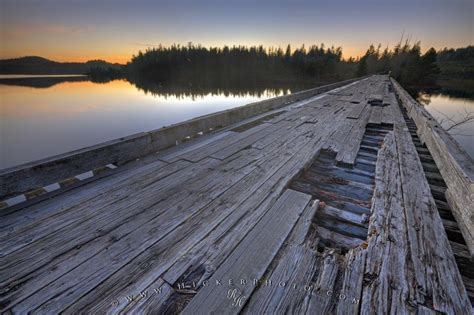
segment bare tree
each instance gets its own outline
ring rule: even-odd
[[[471,122],[474,122],[474,112],[468,111],[466,108],[462,111],[458,111],[457,115],[448,115],[437,110],[434,110],[441,116],[437,120],[443,128],[451,134],[454,135],[470,136],[474,136],[474,133],[468,134],[463,134],[456,131],[460,127]]]

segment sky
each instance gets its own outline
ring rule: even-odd
[[[111,62],[125,63],[137,52],[159,44],[165,45],[194,43],[206,46],[260,45],[286,48],[289,43],[293,48],[323,43],[327,46],[343,47],[343,57],[363,55],[370,44],[393,47],[402,37],[421,42],[422,49],[451,47],[456,48],[474,44],[474,0],[342,0],[282,1],[278,0],[252,1],[245,0],[237,1],[213,0],[191,1],[129,0],[0,0],[1,45],[0,54],[1,59],[35,55],[58,61],[85,61],[93,59],[104,59]]]

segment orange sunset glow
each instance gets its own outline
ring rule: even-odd
[[[343,57],[361,57],[370,44],[394,47],[403,35],[413,41],[421,41],[423,49],[465,46],[473,42],[472,2],[458,0],[447,6],[447,2],[433,2],[427,7],[418,2],[388,2],[384,6],[374,3],[361,11],[354,2],[336,1],[323,7],[296,5],[292,7],[293,15],[286,15],[289,5],[277,2],[271,6],[258,5],[253,7],[230,2],[224,5],[207,8],[191,3],[185,4],[163,4],[148,2],[141,6],[135,6],[130,2],[118,1],[113,7],[101,2],[78,2],[70,6],[60,1],[49,0],[40,2],[32,1],[19,2],[2,1],[2,12],[9,12],[1,20],[3,44],[0,53],[1,58],[35,55],[58,61],[76,61],[81,62],[93,59],[103,59],[110,62],[125,63],[137,52],[161,44],[168,46],[174,43],[184,45],[191,42],[205,46],[262,45],[266,47],[285,47],[289,43],[293,48],[323,43],[327,46],[343,47]]]

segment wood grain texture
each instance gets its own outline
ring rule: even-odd
[[[461,314],[470,312],[471,307],[463,283],[455,262],[454,257],[440,218],[427,181],[423,173],[423,169],[410,135],[406,128],[398,125],[394,127],[397,135],[397,148],[399,159],[405,216],[407,221],[410,255],[414,270],[414,278],[420,288],[413,295],[419,304],[425,305],[432,305],[433,310],[450,313],[451,312]]]
[[[352,109],[348,112],[347,117],[347,118],[352,119],[358,119],[365,108],[366,108],[367,104],[366,102],[360,102],[360,103],[352,105],[351,107]]]
[[[391,131],[386,137],[383,146],[380,152],[376,168],[376,178],[372,209],[372,215],[370,219],[366,267],[364,277],[363,294],[361,302],[361,314],[378,313],[388,313],[392,310],[398,310],[402,313],[410,311],[411,297],[411,274],[410,262],[406,257],[409,246],[406,234],[408,229],[404,212],[402,195],[401,178],[398,162],[398,154],[394,135]]]
[[[268,204],[275,200],[280,191],[274,194],[272,192],[276,180],[281,181],[281,174],[286,173],[282,166],[291,166],[291,155],[280,155],[278,164],[270,150],[267,154],[267,160],[262,159],[257,166],[254,171],[209,204],[196,214],[125,266],[121,271],[116,273],[97,287],[94,292],[83,297],[67,310],[87,310],[91,312],[101,312],[108,308],[115,295],[124,295],[131,290],[136,294],[154,284],[155,279],[181,257],[183,263],[182,268],[172,269],[175,278],[171,279],[167,272],[163,278],[172,284],[191,266],[199,266],[199,259],[206,253],[201,249],[195,251],[189,249],[197,243],[203,242],[202,238],[212,230],[212,234],[222,237],[222,231],[228,229],[242,220],[241,216],[246,212],[250,212],[248,218],[252,224],[247,227],[242,227],[242,221],[236,234],[241,238],[230,243],[219,251],[219,257],[225,258],[228,254],[264,214]],[[285,145],[290,152],[305,144],[309,139],[303,138],[297,141],[290,141]],[[140,289],[131,287],[129,283],[135,283]],[[278,184],[283,188],[286,181]],[[147,265],[146,269],[142,268],[143,265]],[[275,163],[268,163],[271,159]],[[276,170],[280,174],[273,174]],[[264,204],[260,203],[263,198]],[[182,256],[186,250],[187,254]]]
[[[396,81],[392,79],[393,84],[402,104],[407,110],[409,117],[413,119],[417,127],[419,136],[423,143],[425,143],[437,165],[442,176],[448,188],[446,195],[448,202],[459,225],[471,253],[474,257],[474,205],[471,200],[474,200],[474,162],[460,146],[437,122],[426,109],[415,101]]]
[[[237,289],[238,295],[245,299],[250,296],[255,287],[250,286],[240,286],[228,283],[228,278],[237,281],[241,279],[260,279],[276,254],[311,198],[310,196],[288,189],[278,200],[275,204],[243,241],[237,247],[221,266],[213,275],[210,280],[222,279],[227,282],[225,289],[213,287],[203,287],[187,306],[182,314],[207,313],[211,312],[226,313],[236,313],[244,306],[239,304],[232,305],[232,300],[227,297],[228,290]]]

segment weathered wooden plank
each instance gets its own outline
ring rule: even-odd
[[[351,106],[352,109],[348,112],[346,117],[350,119],[358,119],[366,107],[367,105],[368,104],[364,101],[360,102],[360,103],[352,105]]]
[[[6,253],[18,250],[27,245],[30,247],[23,250],[28,252],[31,260],[33,259],[35,252],[42,248],[34,242],[51,234],[59,234],[61,231],[69,233],[76,227],[86,222],[94,222],[103,228],[106,227],[101,220],[107,223],[121,219],[125,219],[134,213],[129,208],[135,203],[136,205],[137,200],[125,200],[122,196],[127,196],[134,192],[143,197],[153,193],[153,188],[157,188],[161,189],[168,186],[169,182],[164,183],[159,181],[167,176],[177,171],[177,167],[170,167],[162,171],[150,172],[156,176],[144,176],[140,182],[139,177],[127,184],[127,181],[111,191],[104,191],[103,194],[95,195],[89,200],[77,204],[73,203],[67,209],[62,209],[60,204],[58,208],[60,211],[20,229],[17,231],[13,230],[3,238],[1,239],[7,246],[2,249],[2,253]],[[212,165],[208,163],[201,166],[186,168],[182,168],[180,173],[176,173],[176,179],[187,180],[192,173],[206,170],[206,165]],[[100,211],[108,207],[112,207],[114,211]],[[63,246],[67,245],[66,239],[63,238],[61,242]],[[17,270],[19,270],[19,265],[20,260],[16,260]],[[119,204],[125,204],[125,209],[120,208]],[[210,160],[208,162],[216,164],[218,162]],[[40,205],[39,212],[44,206]],[[179,169],[179,165],[183,165],[181,162],[177,164]],[[50,203],[46,203],[47,210]],[[85,237],[88,235],[81,235]]]
[[[352,99],[352,93],[336,93],[338,94],[335,94],[339,96],[337,100],[339,101],[343,101],[348,102]]]
[[[301,114],[307,111],[307,107],[310,107],[314,109],[319,109],[319,110],[330,107],[329,103],[334,103],[337,99],[337,95],[343,91],[342,93],[352,94],[355,91],[357,91],[357,85],[363,83],[363,79],[356,82],[350,83],[341,87],[334,89],[333,92],[326,93],[304,100],[296,102],[286,107],[287,112],[277,117],[270,120],[269,123],[274,123],[278,122],[282,120],[294,120],[297,116],[301,117]]]
[[[391,131],[386,136],[377,161],[374,194],[372,206],[372,216],[370,220],[368,244],[364,281],[363,296],[361,302],[361,314],[368,314],[374,313],[381,314],[386,314],[395,309],[402,313],[408,313],[412,303],[411,288],[410,261],[406,258],[408,247],[406,219],[404,214],[400,173],[399,169],[397,149],[394,135]]]
[[[308,118],[308,114],[313,110],[311,107],[307,106],[303,106],[301,111],[299,111],[297,115],[292,115],[286,118],[285,117],[285,121],[291,121],[295,122],[298,121],[302,122],[306,120]]]
[[[417,132],[422,142],[426,144],[448,188],[446,195],[448,202],[459,225],[471,253],[474,257],[474,215],[474,205],[471,200],[474,200],[474,162],[452,137],[446,132],[428,112],[425,108],[417,103],[396,81],[392,79],[393,84],[402,104],[406,109],[409,115],[414,121],[417,127]]]
[[[360,300],[365,259],[365,252],[360,249],[353,250],[344,258],[331,253],[320,254],[305,246],[290,246],[276,266],[267,276],[272,282],[272,286],[262,286],[254,293],[245,309],[245,313],[257,314],[268,314],[291,313],[324,314],[333,313],[337,306],[337,312],[341,314],[357,314]],[[341,271],[344,272],[342,287],[335,290],[336,280],[341,277]],[[338,259],[344,261],[339,264]]]
[[[272,273],[268,275],[268,279],[272,280],[271,285],[262,284],[251,297],[250,301],[245,308],[244,313],[251,314],[280,314],[284,313],[295,314],[302,314],[306,313],[308,306],[308,292],[304,287],[308,288],[312,285],[311,280],[321,267],[321,257],[313,250],[304,246],[290,246],[288,250],[280,260]]]
[[[324,205],[326,206],[320,208],[318,212],[320,216],[321,215],[334,218],[340,220],[348,222],[352,224],[357,225],[362,227],[366,227],[367,225],[363,216],[356,214],[352,212],[339,209],[332,207],[328,205]]]
[[[383,107],[379,106],[372,106],[372,109],[369,121],[369,123],[377,124],[381,124],[383,116]]]
[[[281,123],[274,124],[267,127],[260,131],[242,139],[238,142],[234,142],[230,145],[210,155],[212,157],[218,159],[223,160],[227,158],[241,150],[251,145],[255,142],[264,137],[277,131],[281,128],[281,129],[285,129],[287,127],[294,125],[290,122],[279,122]]]
[[[211,146],[210,145],[209,150],[206,146],[205,150],[201,150],[198,152],[193,151],[183,155],[178,158],[180,158],[192,161],[196,161],[203,158],[203,157],[208,156],[220,150],[233,143],[237,143],[236,137],[233,137],[233,139],[228,141],[232,143],[225,144],[227,143],[225,142],[222,144],[216,144],[217,147]],[[297,112],[299,108],[295,108],[296,112],[289,110],[288,117],[298,118],[299,116],[294,114],[296,113],[300,114],[307,109],[303,107],[299,113]],[[244,132],[249,135],[260,130],[256,130],[250,131],[251,130],[257,128],[258,126]],[[286,113],[277,118],[279,122],[284,119],[287,115]],[[247,135],[240,135],[239,138],[245,138]],[[275,123],[277,121],[271,120],[272,123]],[[304,104],[305,106],[308,104]]]
[[[358,120],[350,120],[346,121],[342,124],[342,128],[337,130],[335,134],[328,139],[328,145],[325,146],[326,149],[338,152],[336,159],[337,163],[354,164],[355,158],[361,142],[364,135],[365,127],[369,118],[370,113],[372,109],[371,106],[359,106],[360,112],[357,111]]]
[[[313,176],[313,172],[309,170],[300,178],[294,182],[295,186],[301,187],[303,189],[308,192],[315,189],[322,190],[335,195],[343,196],[358,200],[369,202],[372,195],[371,189],[367,189],[367,185],[351,185],[357,183],[352,183],[348,180],[346,185],[339,185],[337,179],[330,178],[326,180],[319,180],[320,176]]]
[[[314,285],[314,289],[310,295],[308,308],[306,314],[329,314],[333,313],[335,308],[337,295],[337,290],[335,290],[336,281],[340,268],[337,255],[333,253],[328,253],[326,257],[324,257],[323,264]]]
[[[396,121],[398,121],[401,119],[397,117],[399,113],[398,106],[398,102],[394,93],[390,92],[391,93],[386,94],[386,98],[384,98],[384,105],[382,113],[382,123],[391,124],[392,124]]]
[[[11,228],[25,224],[27,222],[33,222],[42,217],[46,217],[58,211],[58,208],[66,208],[72,204],[79,202],[83,202],[94,197],[98,194],[111,190],[111,186],[118,186],[122,183],[130,178],[135,174],[138,176],[143,176],[150,172],[150,169],[157,171],[168,164],[164,162],[156,160],[146,165],[138,165],[131,170],[127,169],[122,172],[118,172],[108,177],[97,180],[85,186],[74,189],[74,192],[70,191],[64,193],[59,197],[52,199],[42,201],[40,205],[36,204],[14,211],[0,211],[0,237],[11,232]],[[60,200],[61,205],[59,206],[56,200]],[[49,205],[46,207],[41,207],[45,204]],[[184,167],[184,164],[178,164],[180,165]],[[62,196],[68,196],[66,199]],[[178,163],[173,166],[176,167]],[[189,162],[184,163],[189,164]],[[41,208],[41,210],[36,209]]]
[[[338,247],[348,250],[356,247],[363,243],[364,242],[360,239],[351,237],[332,231],[321,226],[318,226],[317,229],[318,236],[319,236],[323,239],[329,240]]]
[[[474,265],[474,259],[470,254],[466,245],[461,244],[454,242],[450,242],[450,245],[452,249],[456,259],[459,267],[471,272],[472,276],[473,279],[474,277],[474,270],[472,270],[472,265]]]
[[[54,272],[45,272],[50,268],[46,266],[37,271],[41,276],[37,275],[35,283],[27,287],[23,287],[21,291],[13,290],[9,290],[9,294],[18,299],[30,292],[30,294],[49,282],[49,289],[38,291],[29,298],[18,305],[14,309],[25,309],[34,308],[38,302],[42,303],[57,290],[61,290],[61,286],[56,283],[61,282],[64,286],[69,281],[75,282],[75,286],[68,286],[69,294],[63,293],[69,301],[81,292],[76,287],[91,286],[125,264],[134,257],[133,253],[139,253],[168,233],[239,180],[256,166],[252,163],[248,164],[249,155],[244,153],[244,159],[231,160],[228,166],[220,166],[220,169],[229,169],[224,174],[218,171],[214,173],[210,172],[205,176],[200,176],[198,172],[193,175],[197,179],[189,188],[191,192],[186,197],[181,190],[175,188],[174,196],[163,192],[167,198],[150,199],[152,209],[156,211],[147,210],[124,222],[112,233],[96,238],[94,242],[87,242],[80,251],[80,256],[75,255],[76,249],[64,257],[57,257]],[[64,250],[64,246],[73,247],[75,243],[68,242],[62,245],[64,238],[70,235],[64,234],[53,235],[54,239],[59,244],[44,253],[40,251],[37,256],[43,264],[53,257]],[[67,306],[65,297],[57,294],[54,299],[48,301],[48,308],[53,309]],[[31,270],[32,266],[27,265],[34,258],[17,253],[24,262],[23,271]],[[84,232],[84,226],[77,226],[77,232],[72,234],[74,238],[81,237],[93,237]],[[15,269],[14,262],[18,262],[19,258],[11,255],[6,258],[11,262],[5,265]],[[118,255],[123,258],[104,266],[99,261],[116,259]],[[74,272],[64,273],[79,263],[83,263]],[[144,204],[143,200],[138,199],[140,207],[147,209],[151,206]],[[220,179],[219,183],[212,182],[219,173]],[[50,246],[55,243],[48,240],[44,241]],[[93,278],[86,276],[96,270]],[[237,170],[230,172],[234,164]],[[100,226],[103,222],[91,222]],[[71,279],[75,280],[60,281],[64,278]],[[125,208],[130,211],[132,207],[126,206]],[[148,237],[142,241],[144,234]],[[15,272],[17,278],[21,274]],[[52,282],[57,276],[62,276]],[[107,251],[102,250],[106,245]]]
[[[307,207],[299,219],[287,242],[290,246],[299,245],[303,245],[305,242],[311,227],[316,214],[319,208],[319,200],[316,200],[311,203],[311,205]]]
[[[356,182],[370,186],[371,191],[373,182],[371,173],[363,171],[363,170],[339,167],[335,165],[328,166],[316,165],[311,166],[311,171],[323,176],[329,172],[336,177],[341,178],[349,178],[352,182]]]
[[[368,97],[369,101],[383,101],[383,95],[381,94],[370,94]],[[378,84],[376,85],[378,85],[375,91],[375,92],[379,92],[381,90],[381,86]]]
[[[470,277],[464,276],[462,276],[463,282],[464,282],[467,293],[470,298],[471,302],[472,301],[474,300],[474,279]]]
[[[364,137],[365,129],[367,122],[371,116],[371,110],[373,113],[373,108],[370,106],[366,106],[359,116],[359,119],[353,125],[350,132],[344,140],[343,144],[336,157],[336,162],[347,165],[354,165],[363,137]]]
[[[451,313],[468,313],[470,309],[470,304],[452,252],[428,184],[424,176],[422,166],[408,130],[397,124],[394,129],[397,136],[397,146],[400,169],[404,207],[406,219],[410,224],[408,228],[408,237],[411,260],[413,264],[414,278],[419,287],[413,298],[420,304],[430,303],[436,311]]]
[[[225,138],[218,140],[203,148],[199,148],[174,157],[171,161],[175,161],[181,159],[193,162],[197,162],[210,155],[216,152],[242,140],[253,134],[257,134],[266,128],[273,126],[275,124],[263,123],[250,129],[244,131],[232,137]]]
[[[434,310],[422,305],[418,305],[417,307],[417,311],[416,313],[420,315],[433,315],[440,314]]]
[[[267,278],[269,281],[254,293],[249,303],[245,308],[244,313],[273,313],[280,309],[280,312],[285,311],[297,312],[297,309],[304,304],[303,299],[307,293],[304,289],[304,286],[310,286],[310,280],[313,276],[316,270],[314,269],[319,263],[317,254],[311,249],[307,247],[307,238],[311,228],[312,222],[319,206],[319,201],[315,200],[310,206],[307,206],[287,240],[282,256],[278,261],[277,267],[271,267],[267,274]],[[293,292],[298,287],[299,292]]]
[[[135,191],[144,192],[154,183],[166,177],[179,171],[193,173],[199,168],[191,168],[184,171],[189,162],[181,161],[171,164],[167,164],[158,161],[146,166],[105,180],[64,195],[59,196],[54,200],[44,202],[27,209],[20,214],[7,216],[5,220],[8,225],[0,233],[0,258],[37,240],[63,228],[71,229],[73,224],[79,224],[93,218],[100,222],[100,217],[108,217],[110,213],[99,211],[104,207],[116,204],[119,196],[125,196]]]
[[[114,314],[120,313],[127,314],[146,314],[165,313],[168,306],[172,309],[173,305],[167,305],[173,303],[172,297],[175,293],[175,290],[168,284],[161,279],[159,279],[154,283],[153,287],[143,291],[136,295],[122,296],[117,296],[116,300],[111,306],[109,313]],[[65,315],[70,313],[67,309],[64,313]],[[131,292],[135,291],[131,287]]]
[[[267,121],[268,123],[272,123],[272,124],[280,122],[284,120],[288,120],[289,118],[299,116],[299,114],[307,110],[306,109],[305,107],[301,107],[295,108],[287,107],[285,112],[282,114],[278,116]]]
[[[290,137],[292,133],[292,129],[296,127],[295,126],[290,124],[291,125],[284,126],[273,133],[269,134],[262,138],[254,142],[251,146],[252,148],[256,148],[260,150],[262,150],[268,146],[273,144],[283,137]]]
[[[382,112],[382,118],[381,122],[385,124],[393,124],[394,122],[392,107],[396,105],[387,105],[389,106],[384,106]]]
[[[327,137],[324,141],[323,149],[326,150],[338,152],[339,151],[341,146],[343,145],[344,141],[350,132],[354,123],[353,121],[345,121],[340,124],[339,124],[338,128],[334,129],[333,133]]]
[[[293,160],[291,155],[280,155],[277,162],[273,153],[268,152],[268,160],[262,160],[260,165],[250,174],[211,203],[205,209],[189,219],[139,256],[119,273],[115,274],[97,287],[92,294],[87,295],[77,302],[69,309],[73,312],[86,309],[91,312],[102,312],[110,306],[111,301],[117,295],[124,295],[128,290],[129,283],[138,283],[143,290],[154,285],[154,279],[162,272],[169,268],[186,250],[192,246],[208,233],[214,227],[232,226],[242,220],[241,216],[246,212],[250,213],[250,223],[255,224],[265,212],[256,209],[264,209],[269,205],[267,201],[262,203],[262,199],[275,200],[280,191],[285,187],[286,181],[282,180],[282,174],[288,174],[288,169],[279,169],[283,166],[288,167],[292,165],[287,161],[302,162],[298,159]],[[294,151],[300,153],[300,149],[309,139],[304,140],[305,136],[295,141],[290,141],[283,147],[289,152]],[[194,253],[189,251],[185,257],[195,265],[204,252],[203,250],[198,250]],[[215,228],[212,233],[222,238],[222,233]],[[242,231],[237,234],[243,238],[248,232]],[[281,181],[277,190],[274,180],[268,178]],[[168,283],[174,283],[179,275],[173,280],[167,279]],[[144,265],[148,265],[147,270],[140,267]],[[237,240],[231,247],[232,250],[238,242]],[[278,169],[279,174],[272,174]],[[251,217],[260,214],[259,218]],[[275,163],[268,163],[270,159]],[[184,270],[189,269],[186,264]],[[264,183],[265,189],[260,186]],[[277,146],[274,150],[281,149]],[[222,253],[225,258],[227,254]]]
[[[361,121],[355,125],[357,127],[352,128],[350,133],[345,142],[343,146],[339,151],[336,157],[336,162],[345,165],[354,165],[364,134],[365,130],[365,122]]]
[[[168,150],[164,155],[159,155],[159,159],[170,163],[174,161],[176,157],[185,153],[207,146],[212,143],[218,140],[229,137],[233,137],[239,133],[232,131],[225,131],[212,136],[209,136],[204,139],[201,139],[195,143],[188,145],[184,144],[176,147],[176,148]],[[174,152],[168,152],[172,150]]]
[[[344,273],[342,284],[339,295],[339,301],[336,313],[341,315],[348,314],[359,314],[360,305],[360,301],[362,297],[362,285],[365,272],[366,254],[366,249],[360,248],[353,249],[348,252],[345,257],[345,262],[343,267]]]
[[[304,165],[317,151],[319,147],[314,147],[314,141],[310,140],[305,146],[294,155],[262,185],[255,190],[248,200],[237,206],[230,216],[224,221],[201,242],[190,251],[190,255],[181,259],[166,273],[164,277],[168,282],[173,283],[189,268],[194,265],[201,263],[207,266],[219,266],[226,257],[248,232],[261,218],[265,212],[259,212],[255,211],[255,206],[260,204],[259,209],[269,208],[279,194],[280,191],[285,188],[293,176],[295,176]],[[194,260],[191,257],[200,255],[204,256]],[[246,189],[252,191],[251,187]]]
[[[250,296],[255,287],[251,286],[241,286],[227,282],[230,279],[260,279],[293,227],[299,217],[312,197],[292,190],[287,190],[269,211],[212,276],[210,280],[222,280],[226,281],[225,290],[211,286],[201,288],[198,293],[187,306],[184,310],[182,314],[191,314],[205,312],[236,312],[244,306],[237,302],[234,306],[227,296],[227,290],[231,290],[236,289],[239,297],[245,299]]]
[[[316,125],[318,121],[324,121],[330,117],[334,117],[334,112],[342,108],[342,104],[336,103],[331,106],[326,107],[316,110],[313,108],[307,109],[304,113],[306,118],[301,122],[303,124],[309,122],[315,124],[313,129],[319,129],[319,125]],[[252,146],[256,148],[262,149],[269,145],[274,145],[275,141],[280,138],[285,136],[290,133],[292,128],[296,128],[294,124],[291,124],[274,132],[255,142]],[[300,111],[297,117],[304,112],[302,112]],[[301,121],[301,119],[298,120]]]

